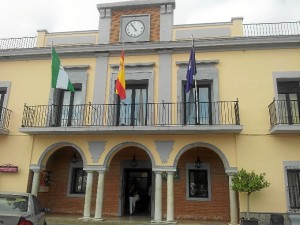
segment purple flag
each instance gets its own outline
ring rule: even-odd
[[[195,56],[194,43],[193,45],[190,53],[190,57],[187,71],[186,78],[187,79],[186,90],[185,90],[187,94],[189,92],[193,85],[193,77],[196,73],[197,75],[196,63]]]

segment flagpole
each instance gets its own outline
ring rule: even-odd
[[[195,76],[195,80],[194,78],[195,86],[195,90],[196,106],[196,124],[198,124],[198,110],[199,104],[198,99],[197,84],[196,73]],[[194,40],[193,35],[194,34],[191,34],[192,39],[192,43],[193,53],[195,57],[195,55]],[[195,68],[196,66],[196,60],[194,56],[195,62]]]

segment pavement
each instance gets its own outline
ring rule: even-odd
[[[77,215],[57,215],[47,214],[46,219],[47,225],[80,225],[78,224],[85,225],[120,225],[126,224],[131,225],[151,225],[151,218],[149,217],[139,216],[135,216],[113,217],[104,217],[103,221],[88,220],[84,220]],[[170,223],[168,224],[189,225],[228,225],[229,222],[221,221],[210,221],[188,220],[176,220],[176,223]],[[167,224],[165,223],[160,223],[163,224]]]

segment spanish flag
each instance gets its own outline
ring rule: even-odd
[[[126,98],[126,90],[125,77],[125,73],[124,56],[124,49],[122,49],[120,62],[118,75],[116,83],[116,94],[118,94],[122,101],[123,100]]]

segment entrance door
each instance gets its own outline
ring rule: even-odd
[[[136,202],[136,206],[135,211],[132,215],[133,216],[150,216],[151,214],[151,191],[152,177],[152,173],[151,169],[124,169],[125,188],[124,193],[125,191],[125,196],[124,215],[130,215],[129,204],[129,187],[134,183],[137,188],[137,189],[140,199]]]

